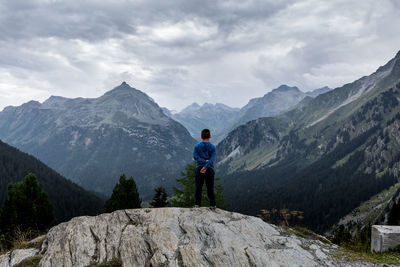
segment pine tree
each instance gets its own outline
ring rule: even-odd
[[[114,187],[113,192],[110,198],[106,202],[104,207],[106,212],[112,212],[116,210],[124,209],[128,209],[141,208],[141,202],[135,181],[131,176],[128,180],[124,173],[120,177],[119,183]]]
[[[174,196],[170,199],[171,205],[178,207],[191,207],[194,205],[195,197],[195,177],[196,163],[191,163],[193,164],[188,163],[184,171],[181,172],[181,177],[176,179],[177,183],[181,186],[177,187],[173,187]],[[215,178],[214,189],[216,199],[217,207],[226,209],[230,206],[225,203],[225,197],[223,193],[223,185],[218,182],[222,179],[218,178]],[[202,206],[209,206],[209,200],[207,196],[207,189],[204,183],[202,193]]]
[[[152,207],[165,207],[169,204],[167,198],[168,200],[168,196],[164,187],[159,187],[155,189],[155,194],[153,198],[153,201],[150,203]]]
[[[53,216],[52,205],[49,201],[46,193],[42,191],[35,175],[34,174],[30,174],[25,177],[23,182],[13,183],[8,184],[8,188],[7,197],[0,211],[0,225],[2,234],[11,235],[11,239],[16,230],[24,232],[29,230],[36,231],[44,231],[50,226],[53,220]]]

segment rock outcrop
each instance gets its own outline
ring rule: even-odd
[[[39,253],[39,250],[34,248],[30,248],[28,249],[17,249],[0,256],[0,267],[9,267],[14,266],[29,258],[33,257]]]
[[[38,266],[96,266],[101,263],[106,263],[116,259],[121,262],[123,266],[369,266],[362,263],[349,263],[334,256],[338,248],[322,237],[314,240],[301,238],[290,231],[264,222],[258,218],[216,209],[215,211],[205,208],[188,209],[180,208],[161,208],[157,209],[144,209],[122,210],[93,217],[78,217],[54,227],[48,232],[39,253],[42,257]],[[10,264],[5,266],[14,266]]]

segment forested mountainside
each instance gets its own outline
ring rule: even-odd
[[[339,222],[326,232],[325,235],[332,236],[339,236],[347,233],[353,236],[366,234],[367,236],[370,231],[370,225],[400,225],[400,184],[399,182],[380,192],[358,206],[349,213],[340,219]]]
[[[0,203],[2,203],[6,197],[7,187],[8,184],[23,181],[24,177],[30,173],[34,173],[37,177],[39,183],[41,187],[47,194],[49,199],[52,204],[56,223],[68,220],[74,217],[82,215],[95,215],[103,212],[103,200],[92,194],[86,191],[77,185],[66,179],[34,157],[22,152],[15,148],[0,141]]]
[[[304,223],[315,230],[320,232],[327,229],[362,202],[397,182],[400,168],[400,52],[395,58],[372,74],[312,99],[305,99],[294,109],[273,118],[264,118],[253,121],[232,131],[217,147],[220,162],[218,170],[225,175],[224,179],[226,192],[236,210],[255,215],[261,208],[287,208],[305,211]],[[248,140],[258,140],[249,146]]]
[[[61,97],[52,97],[42,103],[32,101],[17,107],[7,107],[0,114],[0,139],[18,148],[35,156],[67,178],[89,190],[106,194],[110,193],[123,172],[128,176],[133,176],[138,185],[141,196],[148,199],[152,196],[154,188],[161,185],[168,186],[173,183],[187,162],[191,161],[192,148],[196,141],[192,138],[187,130],[179,123],[166,116],[158,105],[148,96],[142,92],[129,86],[125,82],[100,97],[88,99],[82,98],[69,99]]]

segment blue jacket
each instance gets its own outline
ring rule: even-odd
[[[214,162],[216,155],[216,147],[211,143],[202,141],[195,145],[193,153],[193,157],[196,162],[196,166],[199,167],[210,168],[208,167],[214,168]],[[205,161],[208,160],[208,162]]]

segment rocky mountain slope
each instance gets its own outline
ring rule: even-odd
[[[316,154],[321,155],[331,151],[338,144],[343,142],[343,131],[350,133],[349,140],[371,128],[386,117],[391,118],[397,113],[398,89],[397,85],[400,81],[400,52],[396,57],[372,74],[356,81],[320,95],[315,98],[306,98],[301,101],[296,108],[274,117],[274,119],[264,118],[257,123],[248,123],[245,127],[251,128],[252,135],[247,138],[261,140],[264,135],[259,131],[264,131],[264,127],[261,127],[257,124],[265,124],[264,120],[281,122],[277,126],[273,123],[266,123],[273,133],[281,135],[278,145],[269,149],[264,149],[265,152],[274,153],[273,164],[288,155],[288,151],[295,152],[296,139],[303,140],[309,144],[316,142],[317,147]],[[234,144],[228,140],[237,140],[236,135],[240,135],[240,131],[234,130],[218,145],[220,160],[226,162],[226,157],[240,146],[245,146],[246,142]],[[240,158],[253,151],[248,150],[244,153],[236,153],[236,157]],[[384,117],[378,117],[381,112],[386,113]],[[262,148],[262,144],[255,147]]]
[[[236,122],[236,125],[240,125],[252,120],[257,119],[263,117],[268,117],[276,115],[293,107],[296,105],[307,96],[311,97],[315,97],[330,90],[330,88],[326,87],[321,88],[305,93],[301,91],[296,87],[291,87],[286,85],[282,85],[277,88],[266,94],[263,97],[251,99],[248,104],[243,107],[240,111],[239,117]]]
[[[293,109],[272,118],[262,118],[236,129],[217,145],[217,151],[220,160],[219,171],[230,175],[225,177],[228,194],[238,211],[255,214],[262,208],[287,208],[307,211],[305,220],[314,230],[323,231],[362,202],[394,184],[398,180],[400,161],[399,149],[400,145],[400,52],[395,57],[371,75],[313,98],[305,98]],[[249,147],[249,140],[258,140]]]
[[[161,109],[152,99],[142,92],[131,87],[125,82],[98,98],[87,99],[83,98],[69,99],[61,97],[51,97],[43,103],[32,101],[17,107],[7,107],[0,114],[0,138],[14,146],[37,157],[45,163],[63,175],[87,189],[105,194],[109,194],[122,173],[134,177],[143,196],[148,198],[156,186],[165,185],[174,181],[173,177],[191,158],[192,148],[195,142],[188,132],[182,125],[166,116]]]
[[[60,175],[35,158],[12,147],[0,141],[0,205],[6,197],[8,184],[23,181],[24,177],[30,173],[34,173],[37,177],[39,183],[41,187],[47,194],[49,199],[53,206],[53,210],[56,222],[60,222],[68,220],[75,216],[86,215],[94,215],[103,212],[103,201]]]
[[[41,267],[58,266],[91,266],[116,260],[122,262],[122,266],[373,266],[373,264],[346,261],[335,255],[339,248],[322,237],[315,239],[305,239],[295,235],[295,231],[288,229],[286,230],[266,223],[258,218],[220,210],[211,211],[207,208],[188,209],[176,208],[121,210],[108,214],[104,214],[94,217],[78,217],[54,227],[47,233],[40,250],[28,251],[24,254],[21,250],[14,251],[0,257],[0,266],[9,266],[8,262],[24,259],[20,256],[17,260],[16,255],[23,255],[28,259],[34,254]]]

